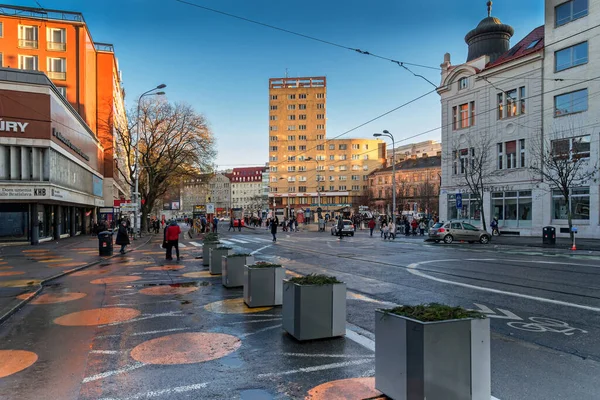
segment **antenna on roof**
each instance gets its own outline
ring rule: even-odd
[[[489,17],[491,17],[492,5],[493,4],[491,0],[487,2],[488,16]]]

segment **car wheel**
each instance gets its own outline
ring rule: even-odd
[[[488,244],[490,239],[487,235],[483,235],[480,239],[480,243],[483,244]]]
[[[453,236],[451,235],[446,235],[444,238],[444,242],[447,244],[451,244],[453,241]]]

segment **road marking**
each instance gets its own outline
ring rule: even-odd
[[[513,313],[509,311],[504,309],[498,308],[496,309],[505,315],[500,315],[496,314],[493,310],[486,306],[478,303],[472,303],[480,309],[475,311],[481,312],[485,314],[490,318],[504,319],[517,320],[522,320],[522,318]]]
[[[351,340],[364,347],[374,352],[375,350],[375,341],[372,340],[362,335],[361,335],[354,331],[349,329],[346,329],[346,337]]]
[[[241,321],[229,323],[229,325],[244,324],[252,323],[269,322],[274,321],[278,321],[282,319],[280,316],[279,318],[261,319],[249,321]]]
[[[269,245],[262,247],[250,253],[252,255],[256,254],[263,250],[272,246],[273,245]]]
[[[92,350],[91,349],[90,354],[96,354],[111,355],[127,353],[130,350]]]
[[[567,336],[571,336],[578,331],[582,333],[589,333],[582,329],[572,327],[566,322],[549,318],[541,317],[530,317],[529,320],[533,322],[510,322],[506,324],[513,328],[530,332],[545,333],[543,332],[561,333]]]
[[[407,266],[407,271],[411,274],[442,283],[445,283],[472,289],[521,298],[552,304],[598,312],[600,312],[600,308],[562,301],[558,300],[550,299],[529,295],[495,289],[479,286],[438,278],[425,274],[417,269],[420,265],[438,262],[459,262],[465,260],[450,259],[446,260],[433,260],[415,263],[413,263]],[[466,277],[464,278],[468,279],[470,278]]]
[[[343,362],[328,364],[317,366],[285,371],[270,373],[261,374],[257,375],[257,378],[263,378],[294,374],[299,373],[315,372],[320,371],[351,366],[359,365],[373,362],[373,358],[353,360]]]
[[[189,241],[191,242],[187,242],[190,244],[197,247],[201,247],[204,246],[200,243],[196,243],[198,242]]]
[[[221,239],[218,240],[223,244],[228,245],[234,245],[234,243],[230,241]]]
[[[129,336],[138,336],[155,334],[159,333],[163,333],[187,330],[191,328],[171,328],[173,329],[159,330],[149,331],[133,333]],[[108,335],[99,335],[94,338],[97,339],[108,338],[117,337],[121,337],[124,335],[120,334],[110,334]]]
[[[250,242],[243,240],[230,238],[229,240],[232,241],[244,244],[248,244]]]
[[[129,397],[123,398],[101,398],[98,400],[134,400],[167,396],[166,395],[177,393],[184,393],[199,390],[205,388],[209,383],[199,383],[201,384],[196,384],[164,389],[151,391],[143,393],[139,393],[135,395]]]
[[[108,377],[128,372],[138,369],[146,365],[143,363],[135,363],[131,365],[121,369],[109,371],[91,376],[87,377],[83,379],[82,383],[87,383],[98,380]]]
[[[276,329],[282,327],[282,325],[280,324],[278,325],[260,329],[256,331],[244,334],[237,336],[240,338],[244,338],[270,330]]]
[[[283,353],[281,354],[285,356],[298,357],[307,357],[311,358],[315,357],[334,358],[373,358],[376,356],[372,355],[356,355],[334,354],[317,354],[297,353]]]

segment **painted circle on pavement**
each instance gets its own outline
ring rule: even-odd
[[[49,267],[54,268],[68,268],[73,267],[82,266],[86,264],[85,262],[70,262],[66,263],[57,265],[49,265]]]
[[[22,275],[26,273],[22,271],[0,271],[0,277],[5,276],[9,276]]]
[[[384,400],[382,393],[375,389],[375,377],[366,377],[364,378],[354,378],[338,380],[325,383],[310,389],[304,400],[351,400],[374,399],[381,395]]]
[[[209,271],[196,271],[198,272],[194,272],[184,273],[183,275],[184,277],[195,278],[207,278],[214,277],[214,275],[211,275]]]
[[[0,282],[0,287],[23,287],[39,285],[41,282],[41,280],[36,280],[20,279],[22,280],[1,281]]]
[[[105,274],[111,271],[104,269],[106,270],[87,270],[77,271],[69,275],[72,276],[93,276]]]
[[[38,305],[60,303],[72,301],[80,299],[86,296],[86,293],[49,293],[47,294],[43,294],[39,296],[30,302],[30,304]],[[26,293],[18,296],[16,297],[23,300],[29,299],[28,298],[33,295],[30,293]]]
[[[126,266],[134,266],[147,265],[152,263],[148,261],[147,261],[125,261]]]
[[[47,249],[27,249],[29,250],[24,250],[21,252],[26,253],[45,253],[51,251]]]
[[[204,308],[208,311],[216,313],[229,314],[234,314],[255,313],[269,310],[274,307],[259,307],[249,308],[244,302],[243,298],[238,298],[236,299],[229,299],[215,302],[205,305]]]
[[[15,267],[9,266],[2,266],[4,267],[0,267],[0,270],[7,270],[12,269]]]
[[[57,324],[65,326],[92,326],[125,321],[132,319],[140,315],[141,311],[130,308],[110,307],[112,308],[105,308],[93,309],[71,313],[57,318],[53,321]]]
[[[199,363],[217,359],[226,356],[235,351],[242,345],[240,339],[234,336],[220,333],[180,333],[152,339],[142,343],[134,348],[130,353],[131,357],[137,361],[147,364],[171,365],[180,364],[188,364]]]
[[[141,277],[135,276],[113,276],[111,277],[101,278],[93,280],[89,283],[96,284],[113,284],[131,282],[136,281],[141,279]]]
[[[37,354],[29,351],[19,350],[0,350],[0,378],[4,378],[27,368],[34,364],[38,358]]]
[[[171,271],[180,270],[185,268],[185,266],[177,265],[170,265],[166,266],[160,266],[148,267],[143,270],[150,271]]]
[[[191,293],[198,290],[199,288],[195,286],[182,286],[178,284],[173,284],[171,285],[164,285],[145,288],[138,292],[146,295],[156,296],[169,295],[179,295]]]
[[[40,262],[47,263],[58,263],[67,261],[71,261],[74,259],[70,258],[55,258],[51,259],[45,259],[40,261]]]
[[[0,261],[0,265],[4,265],[9,263],[6,261]]]

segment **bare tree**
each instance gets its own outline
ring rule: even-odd
[[[486,230],[487,225],[484,208],[483,197],[486,189],[495,178],[497,173],[492,162],[494,145],[493,137],[489,133],[481,132],[476,134],[469,135],[468,138],[462,137],[458,139],[453,143],[452,156],[452,171],[454,175],[458,177],[457,186],[462,187],[470,193],[470,207],[474,203],[480,211],[483,230]]]
[[[402,214],[402,211],[405,211],[407,202],[411,197],[410,193],[411,187],[405,175],[397,176],[396,183],[396,201],[398,209],[398,214]]]
[[[251,197],[249,201],[250,211],[256,212],[257,216],[261,216],[260,211],[268,209],[268,199],[261,195],[255,195]]]
[[[418,185],[418,194],[419,202],[422,208],[427,210],[431,213],[431,209],[436,209],[436,213],[438,208],[439,196],[439,187],[433,183],[428,178],[424,181]]]
[[[127,162],[117,164],[116,168],[130,186],[134,184],[136,175],[135,162],[135,141],[138,120],[140,124],[139,129],[139,190],[142,201],[141,214],[141,231],[145,231],[147,215],[162,198],[170,187],[180,187],[185,177],[193,177],[212,169],[212,164],[215,154],[213,136],[204,117],[187,104],[172,103],[156,98],[142,102],[139,107],[140,113],[137,117],[137,108],[130,111],[131,118],[126,126],[118,125],[108,121],[116,137],[116,145],[121,151]]]
[[[571,241],[575,240],[572,221],[573,217],[572,196],[573,189],[583,186],[589,186],[591,182],[596,182],[596,177],[598,173],[598,162],[590,159],[590,134],[583,129],[572,119],[568,118],[555,125],[552,131],[544,139],[537,142],[532,148],[532,163],[529,169],[536,179],[540,179],[547,184],[546,188],[551,192],[558,191],[564,202]],[[561,217],[555,215],[555,219]]]
[[[375,196],[373,190],[367,189],[368,190],[364,190],[359,194],[361,195],[355,196],[353,198],[353,205],[357,207],[356,208],[357,210],[359,206],[365,206],[370,208],[374,208],[375,204]]]

